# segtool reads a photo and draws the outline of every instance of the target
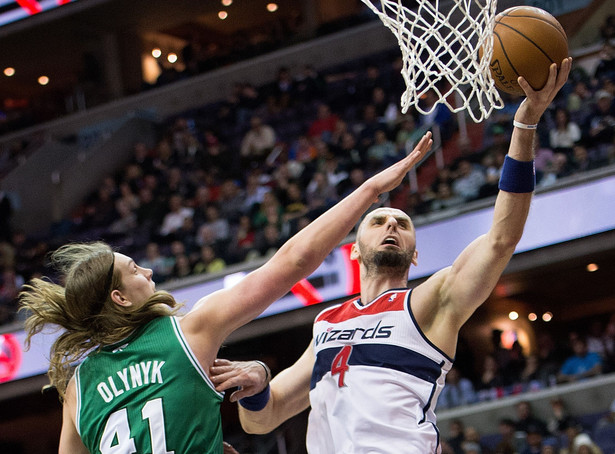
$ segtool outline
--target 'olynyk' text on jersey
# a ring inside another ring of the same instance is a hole
[[[166,361],[153,360],[155,361],[146,361],[135,364],[117,371],[115,375],[108,376],[106,381],[102,381],[97,385],[97,389],[103,400],[108,404],[116,397],[131,389],[153,384],[163,384],[162,368]]]

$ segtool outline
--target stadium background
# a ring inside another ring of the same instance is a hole
[[[4,101],[1,142],[3,153],[19,142],[27,158],[3,169],[0,188],[19,195],[20,208],[13,213],[12,222],[30,232],[40,231],[64,215],[88,192],[95,188],[106,171],[116,168],[129,159],[135,130],[149,138],[152,126],[174,115],[217,101],[231,91],[233,83],[247,80],[258,86],[273,81],[280,66],[296,69],[308,63],[321,70],[377,53],[395,52],[396,44],[381,24],[370,19],[358,1],[279,1],[275,13],[266,10],[266,2],[235,0],[228,8],[216,1],[161,1],[77,0],[33,16],[9,19],[0,29],[0,64],[17,68],[16,77],[2,77],[0,96]],[[472,340],[475,356],[485,352],[483,342],[493,327],[509,326],[512,332],[529,334],[527,348],[531,348],[535,333],[545,329],[562,339],[568,332],[615,313],[615,230],[611,229],[580,238],[534,248],[516,255],[493,295],[462,330],[462,336]],[[62,414],[54,391],[41,392],[44,374],[0,385],[0,451],[14,454],[56,452]],[[310,338],[310,320],[323,307],[316,305],[261,318],[233,334],[220,354],[224,357],[240,359],[261,358],[277,372],[299,356]],[[582,1],[574,2],[534,1],[525,3],[545,8],[556,15],[569,35],[571,54],[592,69],[599,58],[601,25],[615,7],[610,1]],[[226,438],[245,452],[302,452],[305,415],[300,415],[270,436],[250,437],[240,434],[233,406],[226,404],[222,407]],[[591,383],[576,387],[552,389],[531,396],[539,412],[547,412],[550,397],[562,394],[577,415],[604,412],[615,396],[610,376],[604,376]],[[194,35],[216,56],[208,67],[186,77],[165,81],[149,52],[154,47],[180,55],[175,73],[185,71],[180,54]],[[462,416],[488,434],[493,432],[487,419],[511,413],[517,395],[496,402],[443,412],[440,418],[443,434],[450,419]],[[549,189],[553,195],[606,178],[613,187],[613,165],[591,175],[569,180]],[[552,312],[551,323],[503,322],[512,308],[522,314]],[[449,212],[446,219],[485,209],[488,200]],[[207,276],[168,285],[173,290],[221,276]],[[112,133],[116,149],[95,146],[101,138]],[[3,2],[0,17],[20,8],[13,2]],[[67,183],[59,195],[52,180],[58,173]],[[51,78],[47,86],[34,82],[43,72]],[[590,274],[585,270],[588,263],[598,263],[601,269]],[[2,329],[6,334],[19,329],[19,321]],[[606,213],[615,211],[615,205],[607,200],[602,208]],[[427,229],[444,218],[423,220]],[[523,2],[500,2],[498,10]],[[221,274],[248,269],[253,265],[236,267]],[[63,156],[68,143],[72,161]],[[33,179],[44,175],[33,191]],[[228,17],[221,21],[219,11],[227,11]],[[128,124],[125,129],[115,127],[115,123]],[[529,235],[547,235],[539,229]]]

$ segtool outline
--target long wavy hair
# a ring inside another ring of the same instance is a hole
[[[174,314],[180,307],[171,294],[163,291],[156,291],[143,305],[124,307],[112,302],[111,291],[121,287],[121,274],[114,266],[114,251],[109,245],[103,242],[69,244],[61,247],[50,255],[51,265],[60,272],[60,284],[46,278],[35,278],[25,285],[19,296],[20,310],[26,312],[25,328],[27,335],[25,343],[28,349],[32,337],[50,325],[62,331],[51,347],[49,372],[50,386],[56,387],[62,400],[75,364],[100,347],[118,342],[127,337],[132,331],[157,317]]]

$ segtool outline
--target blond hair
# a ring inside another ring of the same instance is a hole
[[[161,291],[156,292],[142,305],[123,307],[111,301],[111,290],[121,287],[121,273],[114,268],[114,252],[108,244],[101,242],[69,244],[61,247],[50,255],[51,263],[60,273],[61,284],[57,284],[48,279],[32,279],[19,295],[20,310],[27,313],[25,328],[27,335],[25,343],[29,349],[32,336],[40,332],[50,324],[63,331],[52,344],[48,375],[51,386],[56,387],[62,400],[71,375],[73,366],[99,347],[119,342],[140,326],[158,317],[174,313],[178,305],[171,294]]]

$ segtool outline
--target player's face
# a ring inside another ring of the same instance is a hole
[[[373,262],[377,265],[392,267],[404,267],[408,269],[414,258],[415,246],[416,243],[414,227],[409,217],[403,211],[391,208],[383,208],[372,211],[363,221],[357,235],[357,254],[364,263]]]
[[[139,267],[131,258],[119,253],[115,253],[115,266],[121,273],[121,279],[122,283],[119,290],[125,299],[135,305],[142,305],[155,291],[155,284],[152,279],[153,273],[151,269]]]

